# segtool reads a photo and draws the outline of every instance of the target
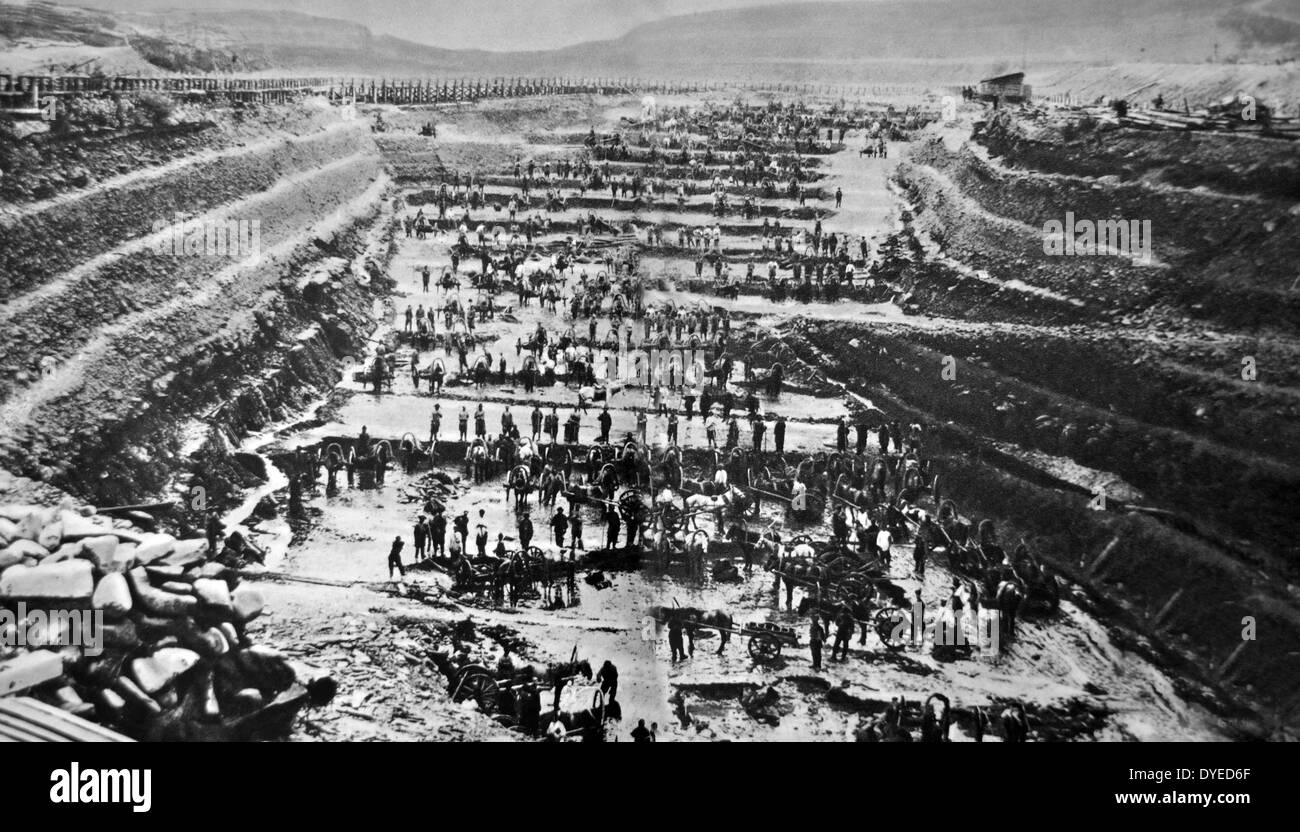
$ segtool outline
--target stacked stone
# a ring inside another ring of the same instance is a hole
[[[58,507],[0,504],[0,695],[30,695],[138,738],[213,735],[287,695],[307,699],[293,666],[275,650],[249,643],[244,627],[263,612],[263,596],[256,588],[241,585],[239,573],[207,558],[207,541],[139,531],[128,522],[95,515],[92,507],[76,508],[69,499]],[[38,617],[44,629],[39,637],[30,625]]]

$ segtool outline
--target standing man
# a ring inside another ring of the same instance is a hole
[[[534,533],[534,528],[529,514],[526,509],[520,514],[517,525],[521,550],[527,551]]]
[[[849,643],[855,628],[855,622],[848,607],[842,607],[836,620],[836,634],[832,649],[831,660],[835,661],[838,652],[841,661],[847,661]]]
[[[439,436],[440,428],[442,417],[439,404],[436,404],[430,418],[430,444],[436,443]]]
[[[766,426],[764,421],[760,418],[755,418],[752,425],[753,435],[753,448],[754,452],[758,452],[762,451],[762,447]]]
[[[784,445],[786,422],[784,415],[778,415],[773,431],[774,445],[775,452],[780,455],[784,450]]]
[[[825,635],[821,625],[816,611],[814,610],[811,619],[811,623],[809,631],[810,648],[812,660],[812,665],[814,670],[821,670],[821,662],[822,646]]]
[[[429,525],[429,557],[440,556],[446,557],[445,547],[446,517],[440,510],[432,518]]]
[[[458,415],[458,423],[459,437],[460,441],[465,442],[467,438],[468,423],[469,415],[463,404]]]
[[[478,522],[476,525],[476,548],[479,559],[486,557],[487,544],[489,537],[489,533],[485,523],[485,512],[480,508]]]
[[[398,534],[394,539],[388,558],[388,563],[389,579],[392,580],[394,568],[396,569],[400,577],[404,579],[404,569],[401,558],[401,552],[404,546],[404,541]]]
[[[583,527],[581,517],[576,507],[575,507],[569,516],[569,520],[571,541],[571,559],[576,557],[576,549],[585,549],[582,538]]]
[[[847,448],[847,443],[849,427],[847,421],[847,417],[842,415],[837,425],[836,433],[837,437],[837,449],[840,453],[844,453]]]
[[[415,560],[418,561],[424,559],[428,527],[426,525],[424,516],[420,515],[414,526],[413,534],[414,538],[414,544]]]
[[[837,187],[835,194],[835,205],[837,209],[841,207],[843,198],[843,193],[841,188]]]
[[[618,684],[618,671],[611,661],[606,660],[599,671],[596,676],[596,680],[600,685],[601,693],[605,695],[607,704],[615,701]]]
[[[620,530],[620,518],[618,510],[611,506],[607,506],[605,510],[607,529],[607,548],[612,549],[616,548]]]
[[[683,627],[679,616],[674,615],[669,622],[668,629],[669,641],[671,653],[671,661],[675,663],[680,660],[685,660],[687,656],[684,648],[683,633]],[[819,661],[820,649],[818,646],[818,659]]]
[[[667,430],[667,440],[670,445],[676,445],[678,441],[678,418],[676,410],[669,411]]]
[[[600,428],[600,443],[604,444],[608,443],[610,430],[612,422],[612,418],[609,412],[607,403],[602,410],[598,417],[598,421]]]
[[[463,512],[454,518],[453,523],[453,536],[459,540],[459,550],[464,553],[467,547],[468,529],[468,516],[467,512]]]
[[[534,442],[538,441],[541,435],[543,419],[543,414],[539,405],[535,405],[531,415],[532,438]]]
[[[563,507],[557,507],[556,512],[551,521],[555,542],[558,548],[562,550],[564,546],[564,540],[565,532],[568,526],[568,520],[564,514]]]

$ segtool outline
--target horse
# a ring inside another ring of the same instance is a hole
[[[666,607],[652,606],[649,611],[649,615],[660,622],[676,617],[683,621],[685,633],[693,640],[700,624],[719,629],[720,643],[715,655],[722,655],[730,640],[732,634],[728,631],[734,628],[734,620],[730,614],[720,609],[707,610],[690,607]]]
[[[828,568],[816,561],[815,557],[797,556],[793,554],[783,555],[772,553],[764,566],[767,570],[775,573],[773,588],[774,594],[779,599],[781,581],[784,579],[786,588],[786,610],[792,609],[793,590],[795,586],[821,583],[825,583],[832,577]],[[804,545],[794,547],[796,551],[802,549]],[[811,545],[806,548],[811,551]]]
[[[507,501],[513,489],[515,496],[515,507],[519,508],[527,505],[529,493],[533,490],[533,483],[528,466],[520,463],[512,469],[506,480],[505,490]]]
[[[564,491],[566,486],[564,475],[548,467],[543,470],[540,478],[539,489],[540,493],[539,504],[548,507],[553,507],[558,495]]]

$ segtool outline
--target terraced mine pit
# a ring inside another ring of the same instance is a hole
[[[31,687],[36,696],[138,737],[285,736],[294,739],[596,739],[653,723],[659,740],[1204,740],[1290,737],[1296,726],[1297,549],[1296,199],[1297,157],[1284,139],[1187,135],[1090,124],[1054,128],[1031,115],[966,104],[945,122],[930,99],[867,103],[726,91],[657,97],[649,114],[636,94],[531,97],[434,106],[359,105],[357,118],[327,99],[176,112],[174,127],[105,133],[72,145],[12,137],[0,202],[0,466],[0,603],[40,598],[93,609],[125,573],[132,591],[108,610],[118,627],[106,667],[81,659]],[[1045,255],[1042,224],[1065,215],[1151,218],[1153,260]],[[257,250],[216,256],[172,241],[226,220],[257,221]],[[415,560],[419,521],[438,516],[446,548]],[[829,629],[820,663],[809,650],[814,619]],[[850,632],[843,659],[831,653],[839,632]]]

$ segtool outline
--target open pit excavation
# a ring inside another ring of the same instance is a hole
[[[50,733],[54,712],[135,740],[339,740],[1028,742],[1290,740],[1300,727],[1300,517],[1299,257],[1300,171],[1293,120],[1281,109],[1261,128],[1218,99],[1181,105],[1037,99],[1011,80],[889,88],[520,78],[361,83],[286,78],[43,84],[0,77],[0,84],[0,493],[0,737],[20,714]],[[17,96],[56,89],[53,120]]]

